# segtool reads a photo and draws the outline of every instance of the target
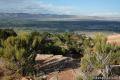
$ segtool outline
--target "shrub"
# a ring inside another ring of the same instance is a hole
[[[17,36],[16,32],[12,29],[0,29],[0,39],[4,39],[4,40],[11,36]]]
[[[5,58],[6,60],[11,61],[19,68],[19,72],[22,74],[27,75],[29,72],[33,72],[27,69],[33,69],[34,66],[31,65],[33,65],[35,60],[34,60],[36,55],[35,53],[31,53],[34,52],[29,48],[31,48],[32,42],[30,39],[31,39],[28,33],[19,33],[21,34],[17,34],[19,35],[15,37],[9,37],[5,40],[4,40],[2,44],[3,48],[1,48],[0,53],[1,53],[1,57]],[[24,70],[25,68],[26,72]]]
[[[83,79],[80,75],[79,77],[78,75],[77,80],[83,80]]]

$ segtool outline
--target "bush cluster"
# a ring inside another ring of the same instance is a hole
[[[34,67],[35,63],[35,60],[36,54],[49,54],[60,55],[69,56],[75,58],[79,58],[83,56],[84,51],[84,47],[88,45],[91,46],[92,41],[92,39],[84,35],[80,35],[73,33],[50,33],[46,32],[42,33],[38,32],[32,32],[30,33],[26,32],[22,32],[16,33],[14,30],[10,29],[1,29],[0,32],[0,57],[6,61],[7,61],[13,64],[16,68],[12,69],[16,72],[22,75],[23,76],[30,75],[35,73]],[[89,43],[90,41],[91,43]],[[14,70],[15,69],[17,70]]]

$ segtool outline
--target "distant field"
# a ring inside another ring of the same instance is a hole
[[[17,31],[23,30],[30,31],[41,31],[56,32],[109,32],[116,33],[120,33],[120,22],[116,21],[46,21],[30,20],[23,20],[7,19],[1,19],[0,22],[0,28],[13,28]]]

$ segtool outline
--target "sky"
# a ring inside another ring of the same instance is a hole
[[[76,15],[80,15],[97,16],[120,16],[120,0],[0,0],[0,12],[3,13],[26,13],[43,14],[63,14]]]

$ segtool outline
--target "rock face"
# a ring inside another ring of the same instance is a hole
[[[76,80],[77,75],[78,77],[79,72],[80,62],[79,60],[75,60],[69,57],[65,57],[61,55],[46,55],[38,54],[36,58],[37,65],[35,66],[39,69],[36,71],[43,71],[44,73],[44,74],[40,76],[46,75],[47,79],[48,80]]]
[[[35,80],[33,78],[29,77],[22,77],[22,79],[20,80]]]
[[[24,77],[20,80],[28,80],[28,79]]]

